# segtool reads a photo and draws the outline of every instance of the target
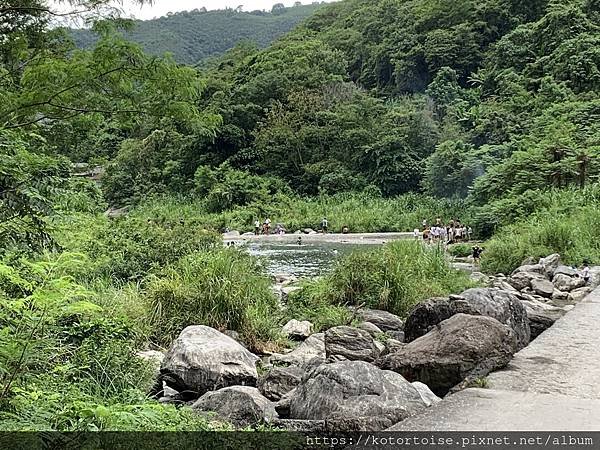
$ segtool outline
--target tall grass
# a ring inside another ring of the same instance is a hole
[[[303,315],[307,318],[323,321],[322,317],[327,316],[327,306],[333,307],[329,314],[334,317],[348,318],[340,315],[338,307],[364,305],[370,308],[382,309],[404,317],[415,304],[427,298],[446,295],[472,287],[468,275],[451,267],[443,251],[436,247],[429,247],[413,241],[396,241],[376,250],[356,252],[339,261],[330,274],[305,286],[297,295],[291,297],[289,307],[291,313]],[[310,308],[314,303],[321,318],[311,314]]]
[[[600,211],[599,206],[590,205],[576,208],[570,208],[562,212],[557,211],[558,206],[539,212],[520,222],[501,228],[491,240],[485,245],[485,249],[482,259],[482,270],[491,273],[509,273],[521,264],[523,260],[529,257],[537,258],[546,256],[552,253],[560,253],[564,262],[568,264],[580,265],[585,261],[594,264],[600,264]]]
[[[252,348],[259,349],[268,341],[277,342],[280,337],[278,323],[279,316],[277,300],[270,288],[271,282],[255,259],[241,251],[229,248],[191,254],[177,263],[165,269],[162,275],[152,277],[145,288],[145,296],[148,303],[153,340],[167,347],[187,325],[206,325],[223,331],[227,329],[239,332],[244,342]]]
[[[255,219],[262,220],[268,216],[275,223],[283,223],[289,231],[293,231],[305,228],[319,228],[323,216],[328,218],[331,231],[340,231],[345,225],[353,232],[374,232],[411,231],[420,224],[425,217],[430,222],[441,216],[445,221],[455,217],[464,221],[469,221],[469,211],[465,202],[458,200],[438,199],[418,194],[408,194],[394,198],[384,198],[363,194],[338,194],[338,195],[309,198],[291,197],[277,194],[269,203],[256,203],[215,214],[209,213],[203,200],[180,197],[162,197],[151,199],[137,207],[133,214],[145,219],[174,221],[182,219],[199,227],[219,230],[225,227],[241,231],[252,231]]]

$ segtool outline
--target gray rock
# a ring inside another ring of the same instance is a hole
[[[589,286],[585,286],[587,287],[582,287],[571,291],[568,296],[568,300],[572,303],[578,303],[582,300],[593,291],[593,288]]]
[[[374,344],[378,351],[378,355],[380,355],[384,352],[386,351],[386,346],[381,342],[377,340],[374,340]]]
[[[401,342],[405,342],[405,333],[402,331],[390,331],[386,332],[387,337],[388,336],[392,339],[394,339]]]
[[[519,267],[512,272],[511,276],[514,276],[515,274],[523,272],[536,273],[540,275],[544,275],[545,274],[543,266],[540,264],[533,264],[529,265],[523,265]]]
[[[302,290],[302,288],[298,286],[291,286],[285,285],[280,288],[281,295],[283,301],[287,301],[289,297],[292,293],[297,292]]]
[[[192,405],[192,409],[198,412],[214,412],[219,417],[230,422],[237,427],[242,427],[260,424],[261,423],[270,423],[278,417],[273,404],[259,392],[257,388],[246,386],[231,386],[219,390],[206,393]]]
[[[385,345],[386,349],[385,352],[382,352],[382,356],[386,354],[392,353],[406,345],[404,342],[393,339],[389,338],[391,339],[389,339],[385,341]]]
[[[455,390],[464,387],[477,378],[485,376],[491,371],[504,367],[518,349],[516,336],[512,329],[490,317],[457,314],[442,322],[434,330],[394,352],[381,358],[377,363],[381,368],[392,370],[401,374],[409,381],[422,381],[438,396],[444,396],[455,386]]]
[[[554,272],[554,276],[561,274],[571,277],[578,275],[578,271],[568,266],[563,265],[559,265],[555,270]]]
[[[530,341],[529,323],[526,310],[515,293],[494,288],[476,288],[467,290],[459,296],[452,296],[448,299],[432,299],[417,305],[410,313],[405,325],[405,342],[410,342],[424,335],[441,322],[459,313],[475,315],[481,315],[491,317],[512,328],[515,333],[519,348],[525,347]]]
[[[431,298],[416,305],[409,314],[404,325],[404,331],[405,337],[404,342],[410,342],[426,334],[437,324],[451,317],[455,314],[451,307],[449,299],[443,298]]]
[[[555,288],[554,290],[551,298],[554,300],[563,300],[567,299],[569,294],[568,292],[564,292]]]
[[[549,279],[553,278],[555,270],[561,265],[561,259],[559,254],[553,254],[539,260],[539,265],[543,266],[545,276]]]
[[[258,384],[259,391],[267,398],[273,401],[279,401],[286,394],[295,388],[300,383],[304,370],[297,366],[291,366],[289,367],[276,367],[259,377]]]
[[[569,292],[575,289],[585,286],[585,281],[578,276],[572,276],[566,275],[562,273],[557,273],[554,277],[552,281],[553,285],[559,290],[565,292]]]
[[[426,407],[418,390],[397,373],[381,370],[371,364],[361,361],[344,361],[338,363],[322,365],[313,371],[309,376],[305,376],[300,384],[294,391],[290,401],[290,417],[294,419],[306,419],[310,420],[371,419],[371,428],[384,429],[387,423],[394,424],[422,410]],[[351,428],[348,423],[340,428]]]
[[[364,321],[369,322],[375,325],[384,332],[389,331],[403,331],[403,321],[397,316],[384,310],[362,309],[357,312],[358,317]]]
[[[160,378],[166,381],[169,386],[179,391],[185,391],[189,394],[198,397],[206,392],[234,385],[255,385],[257,380],[256,362],[258,358],[233,339],[207,326],[198,325],[186,327],[172,344],[161,365]]]
[[[430,390],[428,386],[420,382],[416,381],[411,383],[415,387],[419,393],[423,401],[428,407],[441,401],[441,399],[437,396]]]
[[[284,325],[282,330],[284,335],[291,339],[303,340],[307,338],[311,335],[313,327],[312,323],[308,321],[299,321],[295,319],[292,319]]]
[[[231,231],[223,233],[223,237],[227,238],[231,238],[240,237],[240,232],[235,230],[234,230],[232,231]]]
[[[160,371],[161,364],[164,359],[164,353],[154,350],[148,350],[146,351],[140,351],[136,353],[137,357],[149,363],[149,365],[153,368],[156,375],[158,375]]]
[[[566,311],[563,309],[535,300],[521,300],[522,303],[526,309],[531,331],[531,340],[535,339],[543,332],[554,324],[554,322],[564,315]]]
[[[531,289],[537,294],[543,297],[547,298],[551,298],[554,291],[554,285],[549,280],[541,279],[531,279]]]
[[[382,333],[382,330],[374,324],[370,322],[362,322],[356,327],[362,330],[367,331],[370,335],[374,337]]]
[[[269,362],[276,365],[281,364],[304,366],[314,358],[319,358],[325,361],[325,352],[324,333],[318,333],[312,335],[308,338],[292,351],[286,354],[282,355],[277,354],[273,355],[269,358]]]
[[[538,273],[534,272],[530,272],[522,271],[514,274],[508,279],[508,283],[516,290],[521,291],[527,288],[531,288],[531,281],[535,279],[540,279],[545,280],[544,276]]]
[[[369,333],[361,329],[345,326],[338,326],[330,329],[325,332],[325,346],[326,356],[328,359],[332,356],[341,356],[349,360],[358,360],[371,362],[378,358],[381,353],[375,344],[373,339]]]

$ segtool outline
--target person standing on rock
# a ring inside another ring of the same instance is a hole
[[[270,233],[271,222],[270,218],[267,217],[264,222],[263,227],[263,232],[265,235],[269,235]]]
[[[260,233],[260,223],[258,219],[254,221],[254,231],[255,235],[259,235]]]
[[[472,253],[474,264],[476,264],[478,265],[480,261],[481,255],[484,250],[483,248],[477,245],[472,248]]]
[[[415,228],[413,231],[413,235],[415,240],[418,241],[420,239],[421,233],[419,228]]]
[[[589,266],[587,262],[584,262],[584,266],[582,270],[582,277],[586,285],[588,285],[591,277],[590,274],[590,270]]]
[[[323,217],[322,221],[321,222],[321,227],[323,234],[326,234],[328,230],[328,221],[326,217]]]

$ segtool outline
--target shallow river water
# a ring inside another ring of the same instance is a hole
[[[299,277],[309,277],[318,276],[325,273],[332,268],[336,259],[355,250],[367,251],[378,247],[382,244],[357,244],[334,242],[312,242],[300,245],[287,242],[249,242],[242,246],[248,249],[250,254],[261,258],[269,274],[284,274]]]

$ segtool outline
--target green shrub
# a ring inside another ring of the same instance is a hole
[[[460,244],[456,244],[450,245],[448,247],[448,252],[451,256],[460,257],[467,257],[471,255],[472,253],[472,245],[464,243]]]
[[[567,214],[553,211],[546,211],[540,212],[523,221],[501,228],[491,240],[486,243],[484,252],[482,256],[482,269],[489,273],[510,273],[528,257],[539,258],[554,253],[559,253],[565,263],[578,265],[587,260],[591,263],[600,263],[600,231],[597,225],[600,220],[600,211],[597,206],[592,205],[569,210]]]
[[[307,306],[316,301],[329,305],[364,305],[370,308],[383,309],[402,316],[406,315],[412,306],[421,300],[464,290],[472,285],[466,273],[460,272],[451,267],[442,250],[436,247],[432,248],[413,241],[396,241],[374,251],[355,252],[339,261],[330,273],[321,280],[314,282],[298,294],[297,302],[304,302]]]
[[[96,275],[108,275],[114,279],[129,280],[139,280],[149,273],[160,270],[164,266],[175,262],[184,256],[197,251],[208,250],[220,244],[220,236],[179,220],[166,220],[162,218],[150,218],[145,220],[136,216],[130,216],[123,218],[109,221],[107,225],[99,230],[98,234],[87,241],[84,247],[85,252],[96,260]]]
[[[248,345],[255,348],[268,340],[278,340],[278,307],[276,298],[270,288],[271,282],[255,258],[236,249],[220,249],[207,252],[197,253],[184,258],[176,264],[164,270],[163,274],[153,277],[148,283],[145,294],[151,311],[152,336],[159,343],[166,346],[188,325],[206,325],[221,330],[229,329],[237,331]]]

